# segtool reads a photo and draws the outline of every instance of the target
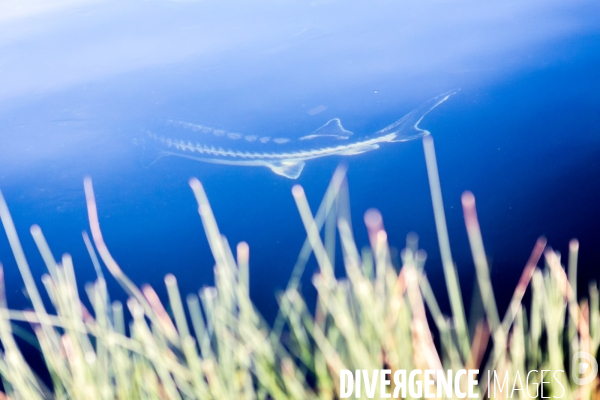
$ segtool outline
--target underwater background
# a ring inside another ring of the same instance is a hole
[[[347,157],[328,157],[309,161],[297,181],[276,175],[266,168],[209,164],[176,157],[164,157],[146,167],[138,140],[160,120],[171,119],[206,124],[249,134],[275,133],[284,137],[305,136],[334,117],[354,133],[371,133],[387,126],[427,100],[451,89],[462,89],[424,118],[421,126],[433,133],[453,254],[465,294],[472,290],[473,267],[459,199],[465,189],[474,193],[500,308],[505,307],[537,237],[545,234],[550,245],[566,254],[569,239],[580,239],[579,285],[583,293],[591,279],[600,279],[600,6],[594,1],[471,1],[281,2],[259,1],[248,4],[229,2],[99,2],[20,3],[9,1],[0,7],[0,182],[37,282],[45,269],[28,228],[39,223],[57,260],[65,251],[72,255],[80,285],[96,277],[80,233],[88,228],[82,177],[92,176],[104,237],[114,258],[136,284],[150,283],[164,297],[163,276],[170,272],[178,277],[182,294],[213,284],[213,261],[187,180],[194,175],[204,184],[220,228],[231,244],[246,240],[250,246],[250,295],[268,321],[276,314],[275,291],[285,286],[306,235],[290,191],[296,182],[304,187],[314,212],[338,163],[347,162],[353,223],[358,245],[369,242],[361,218],[370,207],[381,210],[391,246],[402,248],[408,232],[416,232],[428,257],[425,269],[435,291],[445,292],[421,140],[388,144],[373,152]],[[0,234],[0,260],[4,267],[9,307],[19,309],[30,307],[6,237]],[[317,265],[312,261],[304,275],[304,290],[308,297],[315,296],[309,280]],[[115,299],[126,297],[117,284],[109,279],[109,291]]]

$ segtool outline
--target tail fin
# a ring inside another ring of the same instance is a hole
[[[457,93],[461,89],[456,89],[439,95],[429,100],[403,117],[399,120],[375,133],[375,135],[380,136],[392,134],[397,134],[393,142],[402,142],[411,140],[428,135],[430,132],[426,130],[422,129],[418,126],[424,116],[439,105],[444,102],[451,96]]]

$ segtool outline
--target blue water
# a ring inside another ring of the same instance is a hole
[[[264,2],[243,6],[213,2],[70,5],[44,11],[14,12],[0,22],[0,138],[0,187],[9,205],[34,275],[39,278],[45,269],[28,230],[34,222],[40,225],[57,259],[65,252],[72,254],[81,286],[95,277],[80,234],[88,228],[82,181],[88,174],[93,179],[103,233],[112,255],[136,284],[150,283],[164,297],[163,278],[169,271],[178,277],[183,294],[213,283],[213,262],[188,182],[193,175],[203,182],[222,232],[232,244],[245,240],[251,248],[251,296],[268,320],[276,313],[275,291],[285,286],[305,236],[291,193],[294,183],[303,185],[314,211],[338,163],[347,162],[354,225],[359,246],[368,244],[361,217],[371,206],[381,210],[391,245],[401,248],[409,231],[419,233],[421,247],[429,253],[426,270],[443,306],[445,294],[421,141],[387,145],[376,151],[350,157],[330,157],[309,161],[297,182],[274,174],[266,168],[207,164],[175,157],[163,158],[146,169],[140,161],[140,148],[132,143],[158,120],[170,118],[218,126],[248,134],[305,135],[337,116],[348,130],[369,134],[391,123],[433,96],[458,87],[462,90],[424,119],[422,126],[432,132],[435,142],[452,248],[466,297],[472,289],[473,271],[459,198],[467,188],[475,194],[485,243],[501,305],[506,303],[537,237],[545,235],[551,245],[566,254],[568,241],[575,236],[581,241],[580,288],[585,289],[589,280],[600,278],[600,213],[598,206],[600,188],[600,10],[594,2],[516,2],[384,2],[352,6],[335,1],[281,5]],[[5,235],[0,233],[0,260],[4,266],[10,307],[30,307]],[[312,259],[303,282],[306,295],[315,296],[309,280],[316,267]],[[114,299],[124,299],[121,289],[112,279],[108,285]],[[307,112],[324,105],[320,114]]]

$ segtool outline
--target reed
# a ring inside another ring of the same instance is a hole
[[[207,287],[182,299],[174,275],[164,277],[169,299],[161,299],[150,286],[137,287],[124,273],[103,241],[91,179],[84,181],[91,237],[84,232],[83,238],[97,273],[97,280],[84,286],[91,309],[85,308],[76,282],[72,260],[68,254],[55,261],[40,227],[32,226],[31,233],[48,269],[41,282],[52,304],[44,304],[29,267],[4,198],[0,195],[0,217],[34,310],[28,311],[10,310],[6,303],[3,274],[0,266],[0,373],[4,389],[0,398],[29,400],[46,399],[331,399],[340,397],[340,375],[342,370],[440,370],[480,369],[477,397],[525,398],[539,389],[540,376],[524,381],[530,370],[566,370],[544,386],[546,395],[572,399],[598,398],[598,378],[582,386],[574,383],[578,370],[572,367],[571,356],[581,351],[596,355],[600,344],[600,310],[597,284],[589,284],[589,299],[579,300],[576,291],[578,242],[572,240],[565,270],[558,255],[540,238],[535,245],[504,316],[497,307],[476,211],[475,197],[468,191],[461,198],[484,314],[469,334],[457,273],[450,249],[432,138],[426,136],[424,146],[447,293],[434,294],[424,269],[427,254],[418,248],[417,235],[409,235],[398,267],[393,262],[381,214],[372,209],[364,216],[370,244],[360,251],[353,237],[344,167],[338,168],[317,211],[313,213],[300,185],[291,190],[307,235],[286,289],[277,295],[280,311],[272,327],[264,321],[249,296],[249,245],[241,242],[234,249],[220,232],[202,184],[194,178],[190,184],[214,259],[215,287]],[[34,368],[22,354],[15,336],[20,334],[14,321],[30,322],[51,380],[50,388],[38,377],[39,365]],[[298,286],[310,254],[314,254],[319,268],[312,280],[318,294],[316,310],[309,310]],[[520,375],[523,390],[498,392],[489,387],[485,371],[494,370],[499,378],[508,373],[511,390],[514,376]],[[101,264],[129,295],[126,304],[111,302]],[[335,243],[340,238],[345,277],[335,277]],[[452,315],[443,315],[437,302],[440,295],[448,296]],[[133,319],[125,321],[123,307],[127,308]],[[528,289],[531,301],[522,302]]]

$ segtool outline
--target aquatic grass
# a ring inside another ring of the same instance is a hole
[[[85,293],[79,292],[70,255],[55,260],[39,226],[33,226],[30,231],[49,272],[40,280],[51,303],[45,304],[30,270],[5,201],[0,192],[0,217],[34,310],[18,311],[7,308],[2,268],[0,274],[0,374],[4,390],[0,398],[21,399],[330,399],[340,397],[340,371],[388,369],[392,371],[420,369],[447,370],[480,369],[477,396],[511,398],[511,390],[498,391],[493,378],[511,377],[524,377],[532,370],[565,370],[558,378],[545,385],[546,394],[557,395],[564,389],[564,399],[599,398],[597,378],[582,386],[575,385],[571,357],[581,350],[596,356],[600,343],[600,296],[595,282],[589,283],[589,299],[580,300],[576,291],[578,244],[575,240],[570,243],[566,270],[559,254],[548,247],[543,237],[536,242],[505,312],[496,304],[473,193],[466,192],[461,198],[483,314],[474,327],[468,327],[457,271],[450,249],[433,141],[429,135],[423,141],[442,262],[451,314],[445,316],[431,287],[424,266],[427,257],[414,234],[409,234],[396,266],[384,227],[383,215],[370,209],[364,219],[370,246],[360,249],[355,241],[351,224],[345,166],[337,169],[318,209],[313,213],[300,185],[291,190],[307,235],[287,287],[276,295],[280,310],[272,327],[263,319],[249,297],[250,248],[243,242],[232,248],[218,226],[202,184],[196,178],[189,181],[214,260],[215,285],[182,298],[175,275],[165,276],[167,299],[161,299],[150,285],[137,287],[124,273],[104,242],[91,179],[84,181],[91,237],[84,231],[83,239],[97,274],[96,282],[85,284]],[[21,351],[22,330],[16,321],[30,323],[45,366],[31,365]],[[312,253],[319,267],[311,279],[318,294],[315,310],[309,310],[301,292],[300,279]],[[129,296],[126,304],[110,300],[102,263]],[[336,240],[340,243],[345,274],[342,278],[334,274]],[[535,376],[522,389],[537,390],[541,378]],[[37,373],[46,369],[51,381],[41,380]],[[496,371],[488,388],[486,370]],[[528,398],[528,391],[517,391],[515,397]],[[132,318],[125,320],[125,306]],[[84,293],[91,308],[84,306]]]

